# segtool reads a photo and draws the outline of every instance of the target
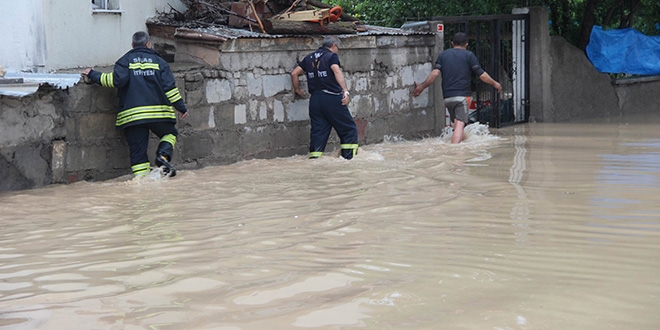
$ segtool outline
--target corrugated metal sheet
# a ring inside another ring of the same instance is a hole
[[[56,74],[58,73],[45,74],[41,73],[7,72],[4,78],[9,79],[15,79],[22,78],[24,82],[20,84],[8,84],[6,85],[0,84],[0,95],[15,96],[20,97],[29,95],[35,93],[41,85],[46,84],[62,89],[70,87],[79,82],[81,77],[80,74]]]
[[[199,31],[203,33],[214,35],[222,37],[229,39],[248,38],[275,38],[279,36],[264,34],[259,32],[255,32],[243,29],[239,29],[231,28],[224,26],[211,26],[209,27],[198,27],[196,28],[186,27],[187,30],[192,30]]]
[[[264,38],[269,39],[287,37],[309,37],[312,35],[292,35],[270,34],[258,32],[258,28],[256,26],[254,31],[243,29],[233,28],[222,25],[208,26],[204,27],[184,24],[182,25],[172,25],[172,26],[190,31],[199,31],[200,33],[218,36],[228,39],[251,38]],[[356,35],[419,35],[430,34],[430,32],[425,31],[395,28],[391,28],[379,26],[365,25],[360,25],[360,28],[367,31],[359,32]],[[167,23],[153,20],[152,19],[151,24],[162,24],[167,25]]]
[[[415,30],[396,28],[366,25],[367,31],[358,33],[358,35],[424,35],[433,34],[433,33],[426,31]]]

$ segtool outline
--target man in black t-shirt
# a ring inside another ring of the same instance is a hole
[[[464,127],[468,123],[469,107],[469,99],[472,93],[471,88],[471,74],[473,73],[482,81],[496,88],[498,92],[502,91],[500,83],[496,81],[482,68],[474,54],[467,50],[468,43],[468,39],[465,33],[460,32],[455,34],[452,40],[452,48],[441,52],[436,61],[433,69],[423,83],[419,85],[415,83],[415,88],[412,96],[417,97],[422,93],[424,89],[431,85],[439,75],[442,75],[442,88],[445,106],[448,110],[450,115],[450,120],[454,129],[451,141],[453,143],[459,143],[465,139]]]
[[[323,154],[332,128],[336,131],[340,139],[342,157],[351,160],[358,150],[358,131],[354,120],[348,109],[349,95],[337,53],[339,48],[339,39],[334,36],[328,36],[323,39],[321,48],[307,55],[290,73],[294,92],[300,96],[304,96],[304,92],[300,89],[299,76],[305,73],[307,77],[308,90],[310,95],[309,108],[309,115],[311,123],[309,158],[318,158]]]

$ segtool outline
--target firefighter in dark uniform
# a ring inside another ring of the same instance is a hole
[[[147,153],[150,130],[160,139],[156,154],[155,164],[160,167],[170,176],[174,176],[176,172],[170,164],[178,134],[175,127],[176,121],[175,109],[181,113],[181,120],[189,114],[178,89],[175,84],[175,79],[167,62],[160,57],[158,53],[150,48],[149,34],[141,31],[135,33],[132,38],[132,49],[119,59],[115,64],[113,72],[107,73],[96,71],[90,68],[82,72],[93,82],[109,88],[118,88],[119,110],[116,121],[116,128],[124,131],[129,147],[132,172],[136,176],[146,176],[150,171],[150,163]]]
[[[332,128],[336,131],[340,139],[342,157],[351,160],[358,150],[358,130],[354,120],[347,106],[349,102],[349,94],[338,56],[339,39],[334,36],[328,36],[323,39],[321,47],[308,55],[292,70],[291,75],[294,92],[300,96],[304,96],[304,92],[300,89],[299,76],[306,72],[309,93],[311,97],[309,103],[309,116],[311,121],[310,142],[310,158],[318,158],[323,154]]]

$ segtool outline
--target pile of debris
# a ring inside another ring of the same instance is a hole
[[[350,34],[367,30],[358,19],[342,12],[342,8],[325,4],[317,0],[181,0],[187,7],[186,12],[181,12],[171,7],[169,12],[159,13],[158,19],[161,23],[192,28],[199,27],[221,26],[234,28],[245,29],[266,34]]]

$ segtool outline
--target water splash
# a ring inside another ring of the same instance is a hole
[[[158,167],[157,168],[153,168],[148,176],[151,179],[155,181],[166,177],[166,176],[163,172],[162,168]]]
[[[383,138],[383,143],[394,143],[406,141],[407,140],[400,135],[384,135]]]
[[[468,125],[463,129],[468,138],[463,142],[468,143],[476,143],[500,139],[500,138],[492,134],[489,129],[488,125],[483,124],[479,123],[473,123]],[[440,135],[440,139],[444,141],[450,141],[453,133],[453,127],[448,126],[443,129]]]
[[[128,175],[117,178],[113,180],[109,180],[109,182],[121,182],[126,185],[140,185],[157,182],[164,181],[169,177],[164,173],[162,168],[156,167],[151,169],[149,173],[143,176],[138,176]]]
[[[490,138],[494,137],[490,132],[488,126],[483,124],[478,123],[475,123],[468,125],[465,127],[465,131],[468,136],[468,138],[475,137]]]

